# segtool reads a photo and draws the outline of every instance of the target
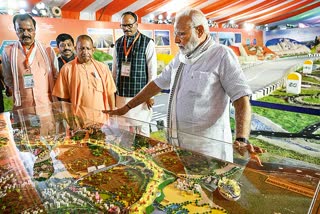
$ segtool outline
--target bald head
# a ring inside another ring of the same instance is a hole
[[[93,47],[93,41],[91,37],[87,35],[83,34],[85,35],[81,35],[77,37],[76,43],[77,43],[81,40],[85,40],[91,42],[91,43]]]

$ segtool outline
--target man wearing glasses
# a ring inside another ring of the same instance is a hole
[[[150,83],[135,97],[126,104],[114,111],[106,111],[111,115],[122,115],[133,109],[141,103],[160,92],[163,89],[170,89],[170,95],[168,107],[168,139],[171,144],[198,151],[203,154],[233,162],[233,145],[237,152],[243,155],[248,150],[252,157],[261,165],[260,158],[256,155],[265,151],[249,143],[248,139],[250,134],[251,112],[249,97],[251,90],[247,82],[244,74],[235,55],[231,49],[223,45],[216,44],[210,35],[208,23],[206,17],[200,10],[188,8],[176,14],[174,26],[175,43],[178,45],[180,52],[170,63],[155,80]],[[229,112],[230,99],[235,107],[235,117],[236,129],[233,144],[232,143],[232,137]],[[229,143],[213,142],[205,139],[193,138],[190,134],[197,136],[201,136]]]
[[[14,97],[14,110],[35,106],[47,105],[53,101],[53,98],[51,93],[54,85],[54,80],[58,73],[58,62],[54,50],[50,47],[45,47],[39,42],[35,40],[36,30],[36,21],[28,14],[18,14],[13,17],[14,28],[19,39],[19,40],[10,45],[6,46],[3,55],[3,74],[5,83],[9,88]]]
[[[131,100],[138,93],[150,82],[156,77],[157,67],[155,44],[153,40],[139,32],[138,27],[138,16],[134,13],[129,11],[122,14],[121,19],[120,26],[124,33],[124,36],[120,37],[115,43],[115,49],[113,57],[113,67],[112,72],[117,86],[116,101],[116,106],[120,107]],[[124,116],[141,121],[150,122],[152,117],[152,107],[154,103],[154,99],[150,98],[140,105],[128,113]],[[138,133],[148,136],[150,133],[148,124],[140,126],[136,124],[132,124],[137,128]]]

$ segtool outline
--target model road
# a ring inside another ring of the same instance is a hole
[[[267,86],[271,85],[282,79],[291,68],[297,65],[302,64],[306,60],[311,58],[307,57],[302,57],[298,58],[294,57],[295,58],[290,58],[282,59],[271,61],[266,61],[260,64],[258,64],[249,68],[245,69],[244,72],[247,78],[249,84],[253,92],[262,89]]]
[[[291,68],[297,65],[302,64],[306,60],[311,58],[308,57],[294,57],[290,58],[268,61],[266,61],[260,64],[256,64],[253,66],[244,69],[244,72],[248,80],[248,82],[253,92],[262,89],[267,86],[271,85],[282,79],[289,70]],[[168,93],[161,93],[155,97],[155,104],[153,108],[153,115],[151,123],[156,124],[156,120],[157,121],[163,120],[166,127],[167,104],[168,102]]]

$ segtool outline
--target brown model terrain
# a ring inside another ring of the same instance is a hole
[[[308,186],[308,179],[298,176],[293,179],[295,175],[291,175],[291,178],[283,176],[277,176],[273,172],[271,177],[269,172],[264,171],[264,172],[251,169],[247,167],[244,171],[242,176],[239,181],[241,185],[241,198],[236,202],[232,202],[225,200],[216,190],[213,194],[214,202],[220,206],[224,207],[230,213],[240,214],[251,213],[255,213],[259,210],[260,213],[306,213],[308,210],[312,200],[313,195],[315,191],[314,187]],[[250,204],[246,203],[250,200]],[[299,200],[299,204],[295,203]],[[304,193],[311,193],[308,195]],[[296,182],[299,179],[299,183]]]
[[[109,154],[108,150],[107,150],[102,147],[98,147],[99,152],[98,156],[93,155],[93,151],[90,149],[86,143],[81,143],[83,144],[71,145],[61,145],[57,148],[60,150],[60,154],[58,155],[57,159],[62,161],[64,164],[67,170],[72,174],[76,175],[84,173],[87,173],[88,167],[95,166],[97,167],[101,165],[109,166],[113,165],[117,163],[117,160]]]
[[[140,172],[142,171],[121,165],[111,169],[87,176],[79,183],[80,185],[89,186],[99,189],[99,192],[103,193],[104,192],[109,192],[116,196],[116,200],[122,201],[127,207],[133,204],[140,199],[144,191],[145,178],[145,176]]]
[[[178,155],[173,151],[170,152],[161,154],[153,157],[154,161],[160,166],[176,174],[185,174],[185,170],[183,165]]]
[[[0,147],[0,213],[20,213],[31,208],[33,210],[40,209],[44,210],[42,203],[39,197],[37,192],[34,187],[26,170],[17,153],[16,149],[12,146],[12,142],[10,140],[5,144]],[[5,137],[9,140],[8,135],[1,134],[0,138],[1,137]]]

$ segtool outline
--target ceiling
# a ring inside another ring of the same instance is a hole
[[[145,23],[152,19],[157,19],[160,14],[165,18],[169,16],[173,17],[176,12],[181,9],[187,7],[200,8],[207,18],[215,22],[220,26],[232,20],[239,26],[246,22],[254,24],[257,26],[262,26],[266,24],[270,26],[287,25],[285,24],[297,25],[300,23],[307,26],[320,26],[320,0],[42,0],[46,4],[51,7],[56,6],[60,7],[62,11],[62,18],[87,19],[101,21],[111,21],[118,22],[122,13],[129,10],[135,12],[141,18],[140,22]],[[41,0],[26,0],[32,7],[37,3],[41,2]]]

